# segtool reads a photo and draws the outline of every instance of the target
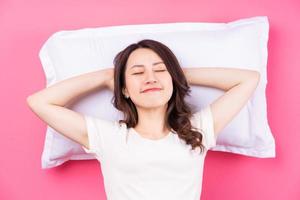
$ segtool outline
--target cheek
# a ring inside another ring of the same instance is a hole
[[[170,87],[174,86],[173,85],[172,82],[172,78],[169,74],[168,77],[165,78],[166,82],[166,84]]]
[[[135,93],[139,93],[140,89],[140,84],[141,84],[139,80],[132,78],[131,78],[128,83],[127,86],[128,90],[130,90],[130,91]]]
[[[163,80],[163,84],[166,91],[166,95],[168,93],[171,93],[172,95],[173,89],[173,85],[171,77],[167,77]]]

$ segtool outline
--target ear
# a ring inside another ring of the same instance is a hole
[[[122,92],[124,96],[129,96],[128,92],[126,88],[124,88],[123,87]]]

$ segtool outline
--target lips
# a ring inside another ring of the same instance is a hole
[[[158,91],[162,89],[160,88],[149,88],[145,90],[144,89],[143,93],[153,91]]]

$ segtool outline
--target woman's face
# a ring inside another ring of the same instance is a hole
[[[167,69],[163,61],[153,50],[146,48],[140,48],[133,51],[130,55],[127,61],[125,73],[126,87],[122,92],[127,95],[137,107],[150,108],[160,107],[165,105],[169,100],[172,96],[173,90],[172,78]],[[160,88],[160,90],[151,91],[145,92],[145,90],[149,88]]]

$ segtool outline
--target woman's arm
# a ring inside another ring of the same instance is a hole
[[[40,103],[44,103],[56,105],[61,106],[65,106],[78,98],[83,95],[91,92],[95,90],[107,87],[106,83],[109,79],[108,78],[113,75],[113,71],[110,67],[110,69],[105,69],[87,73],[67,79],[63,80],[52,85],[48,87],[29,96],[27,99],[29,102]]]
[[[105,69],[101,70],[87,73],[77,76],[66,79],[35,93],[31,95],[27,98],[27,102],[30,108],[37,116],[51,127],[60,133],[78,143],[88,148],[87,128],[85,123],[84,118],[81,114],[74,111],[64,107],[68,104],[75,100],[79,97],[92,91],[106,87],[108,87],[107,83],[113,76],[113,69]]]
[[[260,78],[260,73],[256,71],[250,70],[239,69],[231,68],[182,68],[189,84],[194,85],[200,85],[204,86],[213,87],[224,90],[225,92],[224,94],[212,102],[210,106],[211,106],[212,113],[214,120],[214,127],[215,137],[217,138],[218,133],[235,117],[246,104],[249,99],[252,95],[256,88],[259,82]]]

